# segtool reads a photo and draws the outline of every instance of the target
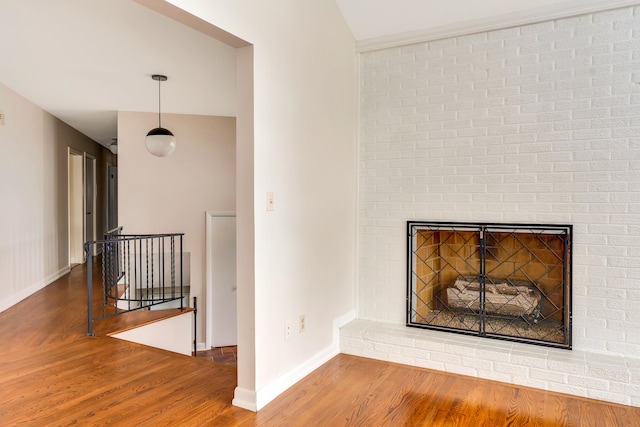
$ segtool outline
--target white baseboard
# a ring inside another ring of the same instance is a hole
[[[235,406],[255,412],[257,412],[258,409],[256,405],[256,393],[253,391],[239,387],[236,387],[234,393],[234,397],[231,403]]]
[[[42,289],[56,280],[70,272],[69,266],[67,266],[54,273],[37,283],[23,290],[0,301],[0,312],[2,312]]]
[[[354,320],[356,314],[354,309],[333,320],[333,338],[331,344],[300,365],[276,379],[266,386],[256,392],[238,387],[235,390],[233,405],[246,409],[254,411],[258,411],[282,393],[340,353],[339,332],[340,327]]]
[[[302,364],[276,379],[266,386],[256,392],[255,400],[257,410],[259,410],[296,383],[305,377],[338,354],[339,350],[338,346],[333,343],[315,355]]]

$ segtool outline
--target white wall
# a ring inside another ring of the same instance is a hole
[[[158,321],[149,323],[141,326],[111,335],[112,337],[153,347],[189,356],[192,356],[193,346],[192,336],[193,334],[193,312],[187,312],[182,314]]]
[[[0,109],[5,117],[5,124],[0,126],[0,144],[3,150],[0,160],[0,198],[3,202],[0,217],[0,304],[0,312],[35,292],[67,272],[69,265],[68,230],[68,147],[73,147],[77,153],[88,152],[98,159],[98,207],[103,208],[102,200],[105,164],[111,157],[108,151],[35,105],[5,85],[0,84]],[[103,222],[100,216],[98,223],[100,228]]]
[[[253,108],[248,112],[238,108],[238,123],[245,113],[253,114],[254,144],[242,149],[245,154],[253,153],[253,185],[244,186],[237,198],[245,200],[248,194],[256,208],[252,214],[242,211],[249,203],[237,206],[238,226],[242,226],[243,216],[254,215],[255,237],[252,242],[238,238],[238,254],[254,245],[256,250],[239,259],[239,270],[255,256],[255,283],[245,282],[239,273],[238,308],[240,345],[256,345],[252,360],[242,360],[243,349],[239,347],[239,387],[236,393],[236,404],[258,409],[313,366],[338,352],[338,344],[334,336],[334,321],[354,309],[355,251],[355,153],[356,95],[354,42],[335,4],[324,1],[205,1],[179,0],[172,3],[253,44]],[[306,332],[284,341],[285,321],[290,320],[295,325],[300,314],[306,314]],[[275,211],[266,212],[266,191],[275,193]],[[238,158],[239,163],[249,165],[251,160]],[[243,374],[254,370],[254,377]]]
[[[157,113],[118,112],[118,145],[119,181],[118,186],[119,222],[126,233],[184,233],[183,250],[190,253],[191,297],[198,296],[198,342],[204,342],[205,332],[205,225],[206,211],[235,211],[235,118],[162,114],[162,124],[176,135],[177,147],[172,155],[162,158],[153,156],[146,150],[145,137],[148,131],[157,126]]]
[[[617,355],[640,355],[638,316],[640,265],[640,88],[638,84],[640,8],[628,8],[389,49],[363,54],[361,95],[359,317],[399,324],[405,321],[406,262],[405,227],[408,219],[506,222],[573,223],[573,342],[576,350]]]
[[[4,309],[42,287],[47,280],[63,272],[67,264],[68,254],[58,252],[58,239],[62,238],[58,232],[57,212],[55,198],[56,184],[54,166],[55,151],[54,118],[0,83],[0,105],[5,116],[5,125],[0,127],[0,140],[3,151],[0,161],[0,198],[3,202],[0,224],[0,277],[1,292],[0,297],[0,310]]]

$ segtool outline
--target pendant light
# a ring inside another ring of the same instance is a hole
[[[161,107],[160,86],[161,82],[167,80],[167,76],[163,75],[154,74],[151,79],[158,81],[158,127],[151,130],[148,133],[145,141],[147,150],[152,154],[159,157],[164,157],[170,155],[175,149],[176,145],[176,141],[175,137],[171,131],[162,127],[161,124]]]
[[[111,143],[108,148],[110,149],[110,150],[114,155],[117,154],[117,147],[118,149],[117,142],[117,138],[113,138]]]

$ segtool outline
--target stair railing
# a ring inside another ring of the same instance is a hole
[[[87,266],[88,308],[88,335],[93,337],[93,322],[102,319],[141,309],[150,309],[151,307],[176,301],[180,303],[180,309],[184,309],[183,260],[183,233],[163,234],[128,235],[122,233],[122,226],[106,232],[103,240],[85,243],[85,251]],[[93,285],[94,256],[99,257],[101,262],[94,266],[101,270],[101,295],[98,315],[94,318]]]

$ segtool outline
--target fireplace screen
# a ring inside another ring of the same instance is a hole
[[[571,225],[542,225],[410,222],[408,224],[408,268],[407,325],[412,326],[571,349]]]

